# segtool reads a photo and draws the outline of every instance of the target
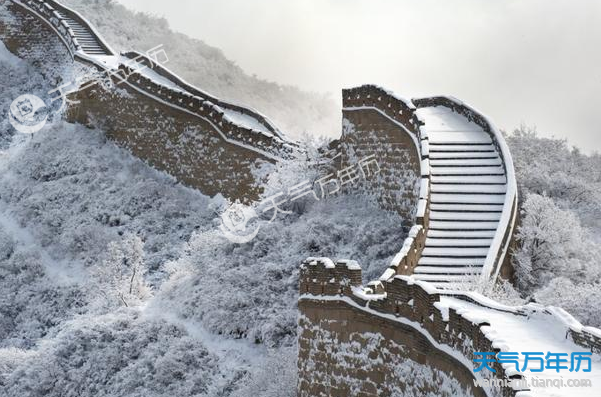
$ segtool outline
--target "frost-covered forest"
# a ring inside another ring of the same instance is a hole
[[[0,162],[0,376],[0,394],[38,396],[104,395],[109,396],[245,396],[249,395],[278,396],[294,393],[296,366],[296,310],[298,266],[308,254],[355,258],[365,264],[370,277],[379,274],[394,254],[403,236],[400,218],[378,210],[368,198],[343,196],[293,207],[294,214],[279,215],[273,223],[264,222],[256,239],[243,246],[228,242],[217,228],[221,198],[210,198],[181,185],[172,178],[149,167],[109,141],[99,131],[54,120],[32,137],[14,133],[5,116],[11,99],[25,92],[42,93],[48,89],[38,70],[8,53],[0,44],[0,82],[3,86]],[[271,178],[271,189],[305,180],[305,167],[292,161]]]
[[[105,138],[103,132],[54,120],[32,137],[13,133],[5,115],[11,100],[24,93],[46,92],[50,87],[35,67],[13,56],[0,43],[0,239],[0,396],[249,396],[282,397],[295,395],[296,357],[297,284],[299,263],[309,255],[356,259],[362,265],[366,281],[379,275],[403,244],[402,218],[381,210],[367,197],[351,194],[317,202],[309,200],[288,215],[279,214],[274,223],[262,222],[258,237],[243,246],[228,242],[217,229],[221,197],[208,197],[151,168]],[[601,326],[601,253],[599,247],[601,204],[601,156],[581,153],[562,140],[540,137],[524,126],[508,136],[519,182],[522,214],[514,260],[515,288],[507,284],[494,291],[495,297],[516,303],[529,300],[560,306],[588,325]],[[170,66],[191,82],[225,97],[251,103],[280,122],[281,127],[300,126],[295,132],[329,124],[331,115],[338,115],[328,99],[249,77],[214,48],[168,30],[166,23],[105,1],[68,0],[85,11],[115,47],[145,49],[163,42],[171,58]],[[282,164],[270,180],[267,192],[305,180],[307,169],[298,159]]]
[[[563,307],[582,322],[592,326],[601,326],[601,249],[601,158],[600,154],[586,155],[576,148],[571,148],[566,140],[539,137],[534,129],[522,126],[514,131],[508,138],[515,166],[521,204],[521,223],[518,229],[518,246],[515,251],[514,260],[517,287],[522,296],[543,304]]]

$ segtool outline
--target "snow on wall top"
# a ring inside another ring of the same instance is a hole
[[[491,351],[498,349],[503,352],[518,352],[518,364],[521,369],[524,363],[522,352],[565,353],[594,351],[591,357],[591,372],[577,371],[568,373],[546,370],[542,373],[518,372],[513,363],[494,363],[498,373],[474,373],[474,377],[516,377],[528,380],[534,376],[538,380],[567,378],[578,379],[591,379],[593,388],[548,388],[532,387],[529,391],[514,387],[512,395],[517,397],[536,396],[596,396],[594,386],[601,381],[601,340],[597,339],[595,347],[583,344],[575,332],[587,329],[563,310],[531,303],[523,306],[509,306],[498,303],[475,292],[455,292],[438,290],[429,283],[416,280],[410,276],[397,276],[382,282],[371,282],[366,288],[359,284],[360,274],[355,274],[355,279],[344,279],[348,277],[327,265],[328,258],[319,258],[311,269],[301,268],[301,299],[316,299],[320,301],[341,301],[370,314],[412,326],[431,338],[435,347],[456,357],[462,356],[461,362],[471,370],[479,365],[472,360],[476,351]],[[351,285],[348,289],[333,288],[328,285]],[[593,329],[594,334],[599,335],[601,330]],[[498,395],[491,388],[489,395]],[[482,337],[489,342],[483,343]]]
[[[143,54],[133,52],[124,54],[125,56],[115,55],[115,53],[94,28],[91,23],[78,13],[54,0],[10,0],[27,9],[40,18],[46,21],[64,43],[75,60],[93,65],[111,74],[125,64],[131,64],[131,57],[142,57],[149,61]],[[287,139],[275,125],[264,116],[252,109],[239,105],[225,102],[190,85],[174,73],[154,62],[151,68],[138,68],[135,74],[141,74],[159,86],[180,93],[192,93],[192,96],[199,94],[204,99],[208,99],[213,105],[218,114],[222,114],[229,123],[251,133],[262,135],[269,139],[267,142],[274,142],[278,151],[282,150],[286,153],[296,150],[297,144]],[[83,47],[78,39],[81,29],[87,30],[88,40],[91,35],[103,49],[103,53],[89,52]],[[243,146],[249,149],[257,151],[271,158],[272,154],[265,152],[265,148],[256,147],[251,138]],[[70,21],[79,25],[78,31],[71,30]],[[238,134],[225,139],[229,142],[238,144],[235,138]],[[213,123],[216,129],[220,129],[219,123]],[[226,137],[223,131],[219,131],[222,137]],[[149,94],[142,89],[143,94]],[[127,84],[132,85],[126,80]]]

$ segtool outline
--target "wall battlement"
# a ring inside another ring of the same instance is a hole
[[[379,109],[388,116],[401,124],[408,130],[417,136],[418,139],[421,139],[419,127],[423,124],[414,113],[415,107],[411,101],[397,96],[393,93],[375,85],[364,85],[359,87],[347,89],[343,89],[342,93],[343,97],[343,108],[364,107],[373,107]]]
[[[565,338],[593,353],[601,353],[601,330],[583,326],[561,309],[533,304],[515,307],[503,306],[472,292],[454,292],[437,290],[427,283],[415,280],[411,277],[399,275],[369,283],[365,286],[360,285],[361,270],[357,262],[344,260],[335,262],[327,258],[309,258],[301,265],[300,278],[299,385],[298,396],[326,396],[312,384],[318,380],[321,385],[331,385],[332,395],[349,385],[370,384],[360,395],[367,396],[390,395],[391,391],[411,386],[411,379],[394,377],[394,368],[385,365],[377,368],[386,374],[378,376],[357,368],[339,365],[338,360],[347,354],[336,341],[345,340],[350,336],[367,350],[369,358],[357,365],[370,365],[369,361],[391,363],[395,358],[390,355],[391,347],[370,350],[370,341],[383,335],[403,348],[396,352],[412,362],[427,363],[431,368],[452,373],[464,387],[473,386],[474,379],[501,379],[525,381],[524,375],[508,370],[497,362],[489,364],[497,373],[485,371],[476,374],[472,371],[476,366],[474,352],[494,352],[509,351],[503,338],[497,341],[498,333],[490,322],[465,310],[461,302],[478,306],[490,311],[527,320],[533,316],[541,316],[567,329]],[[472,389],[474,395],[527,397],[533,394],[523,384],[517,383],[510,386],[486,390]],[[328,367],[315,374],[313,366],[316,359]],[[448,305],[449,298],[459,303],[459,307]]]
[[[359,189],[365,194],[375,196],[382,208],[399,213],[406,222],[405,228],[407,232],[420,216],[417,210],[420,197],[421,165],[420,123],[414,113],[414,108],[411,103],[393,95],[376,86],[368,85],[343,90],[343,130],[339,145],[342,156],[342,167],[352,164],[363,158],[373,156],[379,165],[380,173],[366,181],[362,181],[358,188],[354,185],[353,190]]]
[[[480,328],[489,324],[484,322],[474,323],[451,308],[446,316],[437,306],[442,295],[425,283],[415,282],[407,276],[396,276],[383,282],[372,283],[363,289],[357,280],[361,278],[361,269],[355,262],[351,269],[345,268],[346,261],[333,262],[327,258],[310,258],[301,265],[300,284],[301,297],[299,303],[302,313],[307,308],[314,316],[316,308],[321,308],[320,314],[325,319],[339,318],[338,312],[342,309],[361,313],[368,321],[381,326],[378,332],[386,333],[387,328],[399,328],[405,336],[398,343],[403,345],[409,359],[418,362],[427,362],[435,367],[447,371],[449,363],[457,367],[454,372],[465,387],[473,385],[472,360],[474,351],[498,351]],[[309,386],[316,375],[305,371],[305,360],[314,360],[314,355],[318,355],[320,359],[331,360],[330,365],[336,367],[335,357],[340,354],[332,344],[320,352],[311,351],[309,341],[303,341],[303,331],[301,330],[299,345],[299,396],[316,396]],[[303,316],[301,328],[324,327],[330,333],[351,332],[362,327],[349,320],[344,323],[345,331],[338,328],[342,325],[337,321],[312,324]],[[378,396],[387,390],[401,389],[408,380],[396,379],[398,384],[377,385],[374,394],[364,392],[365,396]],[[363,376],[351,368],[330,368],[331,373],[340,373],[351,378]],[[521,375],[507,376],[502,366],[496,362],[497,378],[518,379]],[[374,351],[371,360],[390,360],[385,350]],[[504,387],[498,396],[515,396],[519,390]],[[474,395],[487,395],[481,390],[474,390]],[[441,361],[433,360],[432,355],[444,357]],[[394,382],[394,376],[384,377]],[[370,336],[365,334],[365,345]],[[332,375],[320,374],[325,378]],[[450,349],[457,354],[449,354]],[[368,383],[370,376],[364,377]],[[399,319],[399,323],[395,323],[394,319]]]

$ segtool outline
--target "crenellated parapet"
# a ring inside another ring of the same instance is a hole
[[[372,107],[377,109],[401,124],[412,133],[416,135],[418,139],[421,139],[420,125],[422,125],[418,117],[414,114],[415,106],[411,101],[400,97],[394,94],[394,93],[376,85],[364,85],[359,87],[347,89],[343,89],[342,93],[343,97],[343,108],[359,108]]]
[[[353,296],[352,288],[361,286],[361,267],[354,261],[339,260],[335,264],[330,258],[309,258],[302,263],[299,279],[299,286],[301,293],[317,295],[337,296],[341,295],[350,297]]]
[[[417,220],[421,225],[427,218],[428,175],[423,175],[422,164],[424,158],[422,154],[423,143],[428,137],[422,133],[421,122],[414,112],[415,108],[411,102],[372,84],[358,87],[343,90],[343,128],[340,145],[342,156],[342,166],[349,165],[361,159],[370,156],[378,162],[380,171],[376,177],[363,183],[363,192],[376,197],[382,208],[399,213],[407,223],[407,231]],[[426,199],[421,203],[422,196]]]
[[[147,55],[132,51],[118,56],[89,22],[77,12],[55,0],[9,0],[6,5],[9,15],[0,19],[0,38],[7,43],[7,48],[25,59],[45,65],[56,58],[47,69],[51,70],[62,94],[64,114],[66,120],[101,129],[118,144],[157,169],[167,172],[186,185],[199,189],[207,195],[221,194],[227,198],[248,203],[258,198],[262,190],[258,177],[268,174],[276,162],[293,157],[301,152],[296,143],[287,139],[278,128],[259,112],[244,106],[221,100],[189,84],[161,64]],[[64,69],[77,76],[65,76]]]
[[[292,155],[295,150],[295,145],[289,141],[282,138],[282,134],[277,129],[266,122],[260,127],[253,128],[236,123],[227,112],[232,112],[255,117],[255,113],[249,110],[244,111],[240,106],[230,105],[205,94],[201,91],[183,82],[176,86],[167,85],[140,72],[132,65],[120,64],[119,68],[122,78],[115,77],[115,83],[123,82],[157,99],[208,120],[222,134],[223,138],[231,142],[236,142],[262,152],[267,156],[271,156],[277,159]],[[152,70],[163,70],[162,74],[167,75],[166,69],[155,63]],[[177,82],[177,78],[171,74],[171,78]]]
[[[386,379],[385,383],[376,386],[373,396],[386,391],[403,389],[409,380],[396,378],[389,373],[379,377],[353,368],[337,367],[334,358],[346,354],[330,342],[326,349],[312,350],[310,346],[319,346],[326,341],[302,341],[304,328],[313,329],[317,327],[334,340],[353,334],[355,340],[368,346],[373,335],[365,330],[366,324],[376,325],[367,328],[387,336],[394,335],[393,342],[401,346],[407,360],[418,362],[426,362],[434,369],[446,370],[448,365],[452,363],[454,375],[466,386],[473,386],[473,380],[481,376],[492,378],[518,380],[523,379],[522,375],[508,372],[499,362],[490,365],[498,372],[474,373],[474,351],[501,352],[488,331],[489,323],[463,314],[461,309],[446,306],[442,301],[450,296],[422,282],[417,282],[408,276],[394,276],[389,279],[370,283],[365,287],[360,286],[361,270],[356,262],[351,262],[351,268],[347,267],[348,261],[334,262],[327,258],[309,258],[301,265],[299,306],[301,310],[301,324],[299,361],[299,396],[312,396],[311,383],[316,376],[321,378],[322,384],[331,384],[329,377],[344,378],[352,384],[355,376],[368,382],[371,378]],[[318,358],[331,364],[329,374],[315,374],[305,370],[304,360],[314,360]],[[481,395],[514,396],[526,396],[525,389],[515,385],[485,392]],[[369,359],[378,362],[392,360],[387,349],[379,349],[369,354]],[[509,315],[524,316],[525,314],[516,312]],[[393,372],[392,367],[383,370]]]
[[[223,100],[187,82],[172,71],[151,59],[146,54],[136,51],[123,52],[122,55],[153,70],[154,72],[172,82],[178,87],[182,88],[186,92],[195,97],[199,97],[206,101],[211,103],[217,107],[239,113],[249,117],[257,121],[259,126],[269,135],[272,135],[284,141],[288,141],[286,137],[266,116],[251,108]],[[122,65],[119,68],[128,69],[128,65]],[[131,73],[131,68],[127,71]]]
[[[388,269],[383,274],[380,278],[381,281],[387,280],[396,275],[411,275],[417,265],[422,252],[425,246],[426,236],[426,229],[421,225],[414,225],[410,230],[408,236],[404,241],[401,249],[393,258]]]

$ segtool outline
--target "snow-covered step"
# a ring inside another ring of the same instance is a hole
[[[431,153],[442,152],[451,152],[455,153],[468,152],[481,152],[496,153],[496,148],[491,144],[472,143],[462,144],[439,144],[429,141],[429,149]]]
[[[468,167],[456,167],[447,166],[443,167],[439,166],[431,169],[431,175],[505,175],[505,172],[502,166],[490,166]]]
[[[486,194],[506,194],[506,185],[483,185],[471,184],[473,185],[465,184],[447,184],[433,183],[431,186],[431,192],[436,193],[463,193]]]
[[[425,243],[426,247],[482,247],[489,248],[492,242],[492,239],[486,238],[473,238],[457,239],[447,238],[449,239],[441,238],[427,238]]]
[[[504,204],[505,195],[489,195],[467,194],[459,194],[437,193],[431,193],[431,203],[454,203],[477,204]]]
[[[448,275],[426,274],[415,274],[414,277],[416,280],[425,281],[450,282],[460,283],[465,282],[471,282],[475,281],[478,277],[473,275],[463,275],[459,274],[455,275]]]
[[[453,291],[460,291],[464,290],[469,289],[470,283],[476,283],[478,282],[478,278],[477,278],[472,281],[471,281],[459,283],[452,282],[454,283],[448,282],[429,282],[430,285],[438,289]]]
[[[495,230],[472,230],[468,231],[462,230],[428,230],[427,237],[434,238],[464,239],[479,238],[493,238],[495,234]]]
[[[451,133],[448,131],[429,131],[428,134],[429,140],[431,144],[439,144],[443,143],[447,144],[452,143],[460,144],[473,143],[484,143],[489,144],[493,142],[490,137],[486,132],[463,131],[454,131]]]
[[[444,131],[455,130],[478,131],[482,131],[482,129],[479,125],[468,120],[463,116],[454,112],[447,107],[441,106],[431,107],[419,108],[416,112],[425,122],[425,127],[430,131]]]
[[[503,175],[434,175],[430,177],[433,184],[443,183],[450,184],[476,184],[480,185],[493,184],[506,184],[506,177]]]
[[[443,267],[421,266],[417,266],[415,270],[414,274],[427,274],[450,275],[458,275],[456,274],[465,275],[479,275],[481,271],[482,267]]]
[[[430,203],[430,211],[447,212],[502,212],[503,203],[486,204],[477,204],[455,203],[442,204],[440,203]]]
[[[501,216],[501,212],[448,212],[430,211],[430,220],[457,220],[482,221],[498,221]]]
[[[463,289],[480,279],[481,272],[500,221],[507,191],[507,180],[502,161],[490,135],[484,131],[476,124],[448,108],[443,106],[419,108],[418,113],[424,120],[429,139],[428,153],[429,157],[430,193],[430,213],[425,245],[414,272],[414,278],[425,281],[439,288],[450,289]]]
[[[432,247],[426,246],[422,253],[422,257],[463,257],[476,258],[480,257],[485,258],[489,250],[488,246],[485,248],[473,247],[467,248],[463,247],[459,248],[437,247]]]
[[[475,267],[484,265],[484,258],[463,258],[441,257],[422,257],[418,260],[418,266],[422,265],[429,266],[434,266],[467,267]]]
[[[488,222],[484,221],[480,222],[474,221],[445,221],[431,220],[429,223],[429,229],[440,230],[466,230],[464,231],[473,230],[496,230],[499,222]]]
[[[78,21],[59,11],[58,12],[59,14],[69,26],[74,33],[75,37],[85,53],[92,55],[110,55],[103,47],[91,30],[86,26]]]
[[[501,159],[497,156],[491,159],[442,159],[430,159],[430,167],[478,167],[498,166],[502,165]]]
[[[485,159],[491,159],[498,158],[497,152],[481,152],[465,151],[463,152],[429,152],[430,159],[474,159],[478,158]]]

